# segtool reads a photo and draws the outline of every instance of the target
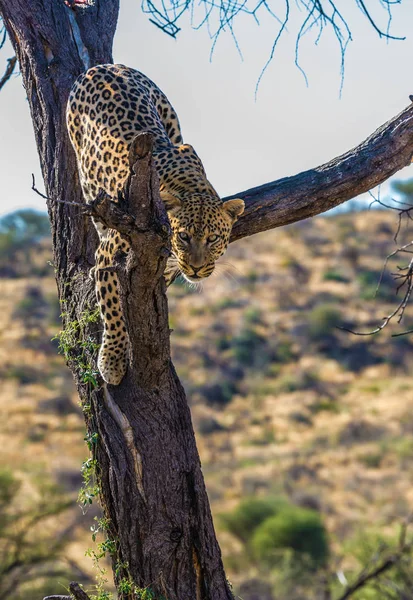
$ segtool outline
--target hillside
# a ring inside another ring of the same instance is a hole
[[[246,498],[272,499],[318,512],[328,534],[330,570],[342,570],[348,576],[361,565],[358,538],[395,537],[400,524],[413,508],[413,336],[390,338],[403,327],[394,324],[377,336],[359,337],[337,328],[342,327],[363,331],[374,329],[394,306],[395,284],[390,274],[402,260],[391,262],[375,298],[375,291],[385,256],[394,249],[395,214],[377,211],[318,218],[242,240],[231,246],[219,271],[198,290],[178,281],[169,291],[173,359],[189,398],[205,477],[229,578],[243,600],[288,600],[317,597],[313,586],[286,576],[285,563],[259,561],[257,551],[228,524],[227,516]],[[36,269],[15,274],[2,270],[0,305],[0,470],[9,467],[22,483],[26,498],[38,495],[45,481],[56,483],[66,497],[74,499],[81,484],[80,466],[88,457],[83,422],[71,376],[51,339],[59,330],[59,309],[55,294],[50,244],[47,240],[36,255]],[[48,521],[48,527],[64,531],[70,541],[66,554],[73,561],[93,577],[91,561],[82,554],[91,545],[90,528],[98,509],[93,505],[85,515],[75,507]],[[9,599],[34,598],[16,594]],[[406,315],[405,329],[412,323]],[[365,599],[381,595],[356,596]]]

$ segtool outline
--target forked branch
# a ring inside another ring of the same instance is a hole
[[[410,258],[408,263],[403,266],[397,265],[397,272],[392,273],[394,281],[397,282],[396,295],[402,290],[403,295],[393,310],[382,319],[382,323],[372,330],[363,332],[355,331],[351,329],[340,327],[338,328],[359,336],[369,336],[377,334],[387,327],[392,320],[396,318],[397,323],[400,324],[403,319],[405,312],[413,293],[413,258]],[[404,218],[408,223],[413,220],[412,216],[413,206],[409,203],[393,200],[394,204],[389,204],[384,202],[378,197],[373,197],[374,199],[371,205],[378,204],[384,208],[397,211],[398,215],[398,222],[396,232],[394,236],[394,242],[397,243]],[[400,255],[407,254],[411,256],[413,253],[413,240],[396,248],[393,252],[389,253],[385,259],[376,290],[377,295],[389,262],[393,258]],[[413,328],[399,333],[393,334],[392,337],[399,337],[413,332]]]

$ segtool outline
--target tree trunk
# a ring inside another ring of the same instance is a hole
[[[99,342],[98,324],[93,316],[97,302],[89,272],[93,265],[97,236],[82,206],[74,206],[66,202],[83,203],[74,155],[67,137],[64,114],[69,91],[76,77],[90,65],[112,61],[111,51],[118,10],[118,0],[98,0],[85,8],[71,8],[59,0],[0,0],[0,11],[17,55],[30,107],[48,200],[47,205],[51,222],[57,283],[64,317],[64,331],[61,342],[78,387],[88,430],[88,442],[97,461],[102,505],[109,522],[108,533],[116,583],[130,579],[141,588],[150,587],[158,596],[173,600],[219,600],[232,598],[223,569],[219,547],[215,535],[186,398],[170,359],[168,316],[163,271],[168,251],[168,223],[159,196],[156,175],[152,173],[149,142],[145,135],[137,141],[136,173],[130,182],[128,211],[137,219],[132,221],[121,206],[112,206],[105,198],[93,208],[103,218],[130,238],[132,249],[127,261],[121,255],[115,266],[121,282],[121,300],[129,332],[131,352],[128,372],[120,386],[106,386],[96,371],[96,346]],[[240,194],[246,199],[246,215],[234,226],[234,239],[315,214],[340,203],[384,179],[409,162],[413,152],[413,109],[409,107],[357,150],[315,170]]]
[[[101,499],[105,516],[110,520],[107,535],[110,540],[116,583],[129,578],[140,588],[150,587],[157,596],[174,600],[195,599],[226,600],[232,598],[222,564],[220,551],[215,535],[187,401],[170,359],[168,316],[163,270],[168,252],[167,218],[159,197],[159,187],[151,176],[149,154],[142,161],[142,172],[131,184],[131,198],[135,207],[148,206],[152,212],[145,214],[139,209],[137,222],[138,231],[131,235],[132,252],[124,271],[120,266],[121,294],[131,342],[131,367],[120,386],[105,386],[100,378],[96,387],[90,374],[96,371],[96,360],[90,338],[97,342],[95,325],[86,318],[97,304],[89,271],[93,264],[97,238],[93,227],[81,208],[62,202],[83,202],[74,156],[66,132],[64,115],[68,93],[76,77],[89,65],[112,61],[111,43],[116,24],[118,5],[116,0],[97,1],[93,7],[94,17],[86,19],[84,11],[77,13],[62,3],[50,0],[27,3],[23,0],[0,0],[0,10],[17,54],[30,106],[45,184],[52,230],[57,281],[66,332],[80,326],[78,339],[66,335],[63,342],[70,367],[74,373],[86,418],[89,442],[97,459]]]

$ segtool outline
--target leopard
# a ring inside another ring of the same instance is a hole
[[[119,199],[130,172],[129,151],[132,141],[140,132],[150,132],[153,140],[152,158],[159,180],[159,191],[169,219],[171,231],[171,254],[164,272],[167,285],[179,274],[192,284],[210,276],[215,270],[216,262],[227,249],[233,225],[244,211],[244,201],[239,198],[223,201],[207,178],[203,164],[192,145],[184,143],[177,114],[167,97],[148,77],[139,71],[121,64],[103,64],[91,67],[77,78],[69,94],[66,113],[67,130],[75,153],[81,189],[86,203],[92,203],[103,190],[115,203]],[[112,268],[115,254],[120,250],[127,254],[130,248],[129,242],[116,231],[95,220],[94,224],[100,237],[95,256],[94,278],[97,299],[103,324],[102,340],[98,358],[98,369],[104,381],[112,385],[119,385],[127,370],[129,340],[125,321],[120,304],[117,273]]]

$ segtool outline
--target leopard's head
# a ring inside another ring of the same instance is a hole
[[[217,197],[200,194],[193,194],[183,200],[168,193],[160,194],[166,206],[172,230],[172,250],[173,256],[171,261],[173,268],[178,269],[187,280],[194,283],[211,275],[215,268],[215,263],[226,251],[229,241],[233,224],[244,211],[244,201],[240,199],[234,199],[223,202]]]

